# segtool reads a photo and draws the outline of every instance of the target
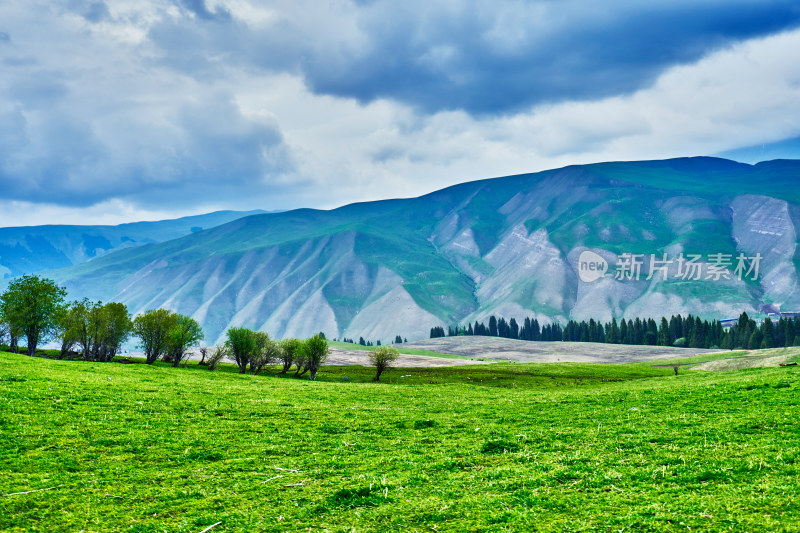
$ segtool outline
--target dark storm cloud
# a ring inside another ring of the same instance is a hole
[[[356,99],[365,103],[382,97],[409,104],[425,112],[461,109],[476,115],[512,113],[536,104],[573,100],[586,100],[628,93],[647,86],[668,67],[697,60],[712,51],[744,39],[771,34],[800,25],[800,4],[795,0],[761,0],[647,2],[615,1],[605,2],[493,2],[490,9],[480,2],[441,3],[373,1],[350,4],[351,16],[361,41],[353,46],[352,27],[345,30],[308,23],[308,6],[290,7],[268,28],[246,27],[247,21],[234,21],[226,27],[154,28],[152,36],[164,51],[164,60],[188,70],[203,70],[202,59],[223,53],[230,62],[246,62],[273,71],[286,70],[301,73],[315,93]],[[218,18],[223,9],[210,14],[203,1],[180,0],[202,19]]]
[[[314,54],[304,68],[309,84],[317,92],[368,101],[378,98],[396,99],[427,111],[459,108],[477,114],[515,111],[534,104],[577,99],[592,99],[634,91],[649,84],[666,67],[699,59],[710,51],[738,40],[771,33],[797,25],[800,20],[800,4],[793,0],[774,2],[700,2],[671,4],[603,2],[604,9],[586,8],[587,3],[569,3],[574,12],[558,20],[544,18],[525,27],[518,43],[498,50],[485,35],[499,21],[483,18],[469,9],[449,18],[443,13],[437,20],[425,21],[413,15],[399,16],[391,9],[375,6],[376,14],[365,18],[364,28],[370,43],[363,53],[335,62],[324,54]],[[445,56],[436,62],[437,49]]]

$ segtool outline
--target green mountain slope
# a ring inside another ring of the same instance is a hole
[[[264,212],[260,211],[222,211],[170,220],[131,223],[112,226],[49,225],[45,226],[0,228],[0,277],[6,278],[39,271],[70,266],[108,253],[115,250],[149,243],[162,242],[226,223],[239,218]]]
[[[773,161],[751,166],[715,158],[689,158],[676,160],[594,164],[461,184],[417,198],[355,204],[328,211],[305,209],[282,213],[254,215],[170,241],[119,251],[51,274],[68,287],[73,295],[126,302],[134,312],[163,305],[193,316],[203,323],[211,342],[233,324],[262,328],[277,336],[306,335],[321,330],[331,335],[388,340],[397,335],[424,337],[431,327],[484,319],[490,314],[564,321],[571,317],[608,319],[626,315],[657,316],[684,313],[723,318],[769,305],[799,311],[797,236],[800,232],[800,161]],[[613,279],[625,253],[641,254],[644,275],[654,254],[659,259],[699,254],[700,280],[680,278],[676,261],[663,272],[669,279]],[[593,282],[582,281],[578,273],[578,256],[590,248],[609,263],[609,276]],[[750,258],[760,254],[758,280],[732,275],[738,253]],[[727,278],[715,279],[709,267],[713,254],[724,254],[731,261]]]

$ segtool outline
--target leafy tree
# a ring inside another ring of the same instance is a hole
[[[305,347],[305,341],[301,341],[294,358],[294,363],[296,366],[294,377],[299,377],[306,373],[310,368],[309,364],[309,360],[306,354]]]
[[[25,275],[12,281],[6,291],[0,297],[0,316],[12,332],[12,336],[17,332],[25,335],[27,339],[27,355],[34,355],[39,342],[45,342],[57,331],[58,319],[61,314],[67,290],[55,284],[52,280],[33,275]]]
[[[243,327],[234,327],[227,330],[227,337],[226,345],[230,354],[236,362],[239,369],[239,373],[245,373],[251,357],[255,350],[255,343],[256,341],[253,330]]]
[[[395,344],[399,344],[403,342],[402,337],[399,335],[398,334],[395,338],[394,342]]]
[[[253,374],[258,374],[264,366],[271,363],[276,360],[280,352],[278,343],[270,338],[267,332],[260,331],[253,331],[252,334],[254,338],[253,346],[254,350],[250,358],[250,369]]]
[[[318,335],[314,335],[303,343],[302,350],[306,365],[310,373],[309,379],[314,381],[319,368],[326,360],[330,352],[328,345],[326,340]]]
[[[92,360],[100,362],[110,362],[119,351],[121,346],[127,339],[132,329],[132,325],[127,308],[124,304],[113,302],[103,305],[99,302],[89,310],[88,317],[89,330],[91,334],[90,341],[91,356]],[[86,350],[83,356],[86,357]]]
[[[59,313],[58,320],[58,328],[60,332],[61,343],[60,358],[66,357],[74,348],[79,342],[81,334],[83,330],[85,310],[88,300],[84,299],[83,301],[76,300],[69,305],[62,308]]]
[[[204,339],[204,333],[198,322],[189,316],[177,314],[173,324],[168,330],[166,339],[167,353],[171,362],[174,367],[178,367],[182,360],[186,358],[190,348],[197,345],[200,341]]]
[[[132,325],[126,306],[120,303],[112,302],[104,305],[100,302],[92,302],[87,299],[74,302],[62,312],[60,322],[62,344],[61,355],[63,356],[76,345],[81,346],[83,358],[90,361],[105,362],[111,361],[130,334]]]
[[[169,346],[168,341],[168,336],[171,329],[177,322],[178,316],[176,313],[165,309],[147,310],[147,311],[133,320],[133,332],[141,341],[141,346],[145,353],[147,364],[152,364],[168,351]]]
[[[291,367],[295,362],[302,343],[299,339],[292,338],[281,340],[279,346],[280,349],[279,358],[282,364],[281,374],[286,374]]]
[[[388,346],[381,346],[369,352],[368,356],[372,365],[376,367],[376,376],[372,379],[375,381],[379,381],[380,375],[387,369],[393,366],[399,356],[399,352],[396,348]]]

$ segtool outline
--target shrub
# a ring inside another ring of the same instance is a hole
[[[295,338],[289,338],[281,341],[279,345],[280,351],[279,358],[283,364],[281,374],[286,374],[293,364],[294,364],[301,346],[301,341]]]
[[[324,338],[319,335],[314,335],[303,343],[301,351],[304,359],[304,366],[306,366],[310,373],[309,379],[313,381],[316,377],[317,372],[319,368],[326,360],[330,352],[327,342]]]
[[[371,364],[376,367],[377,372],[373,380],[378,381],[383,371],[391,367],[395,363],[399,356],[399,352],[396,348],[388,346],[379,346],[368,354]]]
[[[258,374],[264,366],[273,362],[277,359],[279,352],[278,344],[269,337],[268,333],[260,331],[253,331],[254,343],[253,341],[254,351],[250,358],[250,369],[253,374]]]
[[[222,346],[217,346],[210,356],[207,364],[209,370],[215,370],[219,363],[229,355],[227,346],[221,345]]]
[[[245,373],[251,357],[255,350],[255,342],[254,331],[243,327],[234,327],[227,330],[227,336],[226,347],[238,365],[239,373]]]

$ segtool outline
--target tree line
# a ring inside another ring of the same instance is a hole
[[[498,319],[493,315],[489,317],[488,326],[481,322],[475,321],[474,325],[470,323],[466,326],[449,326],[446,332],[442,326],[431,327],[430,338],[436,338],[448,336],[473,335],[491,336],[532,341],[562,341],[563,331],[559,323],[553,323],[542,326],[536,318],[525,318],[521,328],[514,317],[507,321],[502,317]]]
[[[39,345],[54,340],[60,340],[60,359],[79,353],[85,361],[110,362],[119,354],[123,344],[133,336],[139,339],[147,365],[162,360],[177,368],[204,339],[203,329],[194,318],[165,309],[152,309],[132,318],[125,304],[114,302],[104,303],[87,299],[66,302],[66,290],[51,280],[32,275],[26,275],[12,281],[7,289],[0,297],[0,341],[9,339],[9,351],[19,352],[19,341],[24,337],[27,342],[26,353],[34,356]],[[257,375],[266,365],[280,363],[284,375],[295,365],[295,377],[308,373],[311,380],[315,379],[318,371],[330,352],[324,334],[320,333],[305,340],[294,339],[272,340],[268,333],[241,327],[227,329],[225,342],[210,353],[207,347],[200,348],[202,358],[200,363],[213,371],[224,358],[234,359],[241,373],[248,371]]]
[[[481,335],[535,341],[593,342],[615,344],[672,346],[679,347],[731,349],[737,348],[750,349],[796,346],[800,346],[800,317],[791,318],[781,317],[775,322],[767,316],[760,324],[743,312],[736,322],[725,328],[719,320],[708,321],[695,316],[672,315],[669,319],[662,317],[658,322],[652,318],[615,319],[605,323],[593,319],[580,321],[570,320],[563,328],[557,323],[541,326],[536,319],[526,318],[521,328],[513,317],[508,321],[491,316],[488,327],[477,321],[466,326],[449,326],[446,332],[442,326],[431,327],[430,338],[464,335]]]

